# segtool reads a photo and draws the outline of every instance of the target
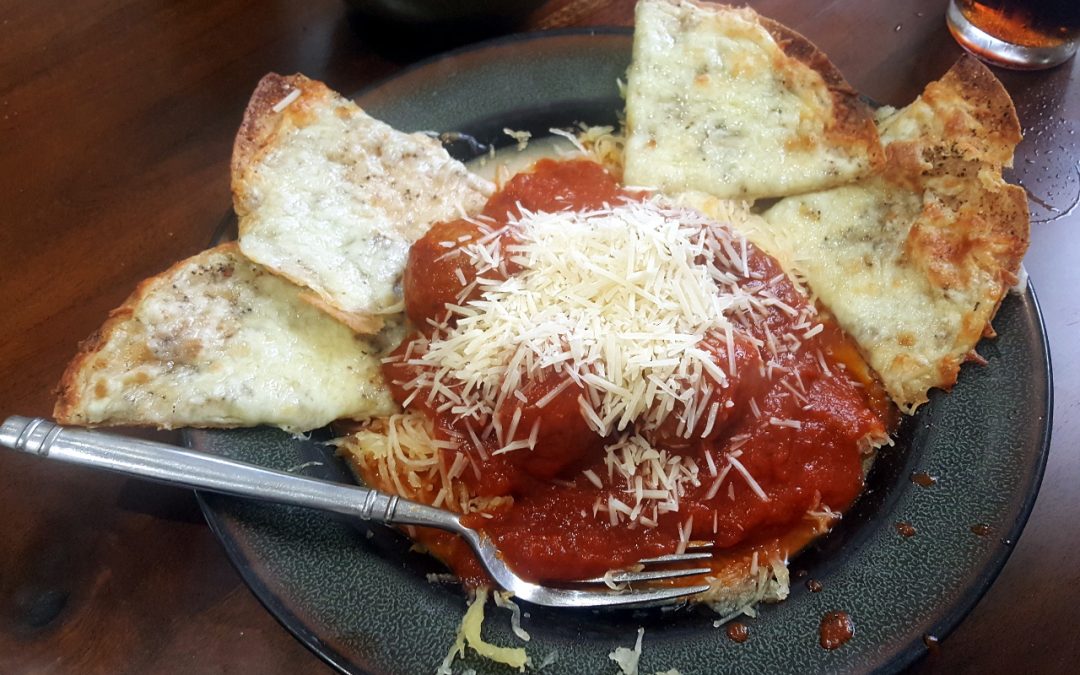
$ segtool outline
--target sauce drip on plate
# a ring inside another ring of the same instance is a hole
[[[850,640],[854,634],[854,625],[849,615],[843,611],[832,611],[825,614],[820,622],[819,633],[819,643],[822,648],[829,650],[837,649]]]
[[[749,628],[744,624],[737,621],[733,621],[727,625],[726,630],[727,637],[734,642],[741,644],[747,641],[749,637]]]
[[[916,528],[908,522],[898,522],[894,525],[897,531],[902,537],[909,538],[916,534]]]
[[[926,472],[916,472],[911,474],[911,481],[917,485],[924,488],[928,488],[933,486],[937,483],[937,479]]]

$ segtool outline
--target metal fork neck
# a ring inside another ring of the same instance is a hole
[[[179,486],[329,511],[388,524],[424,525],[460,532],[462,527],[457,515],[452,513],[358,486],[345,485],[286,473],[156,442],[73,428],[65,428],[43,419],[12,416],[0,426],[0,444],[13,449],[53,459],[140,477]]]

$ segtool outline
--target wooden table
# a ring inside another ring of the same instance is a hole
[[[131,290],[138,281],[203,248],[230,203],[227,168],[233,135],[252,86],[265,71],[303,72],[347,93],[385,77],[430,51],[431,44],[348,15],[338,0],[243,2],[239,0],[31,2],[5,1],[0,18],[0,285],[4,314],[0,329],[0,414],[50,415],[53,385],[76,347]],[[325,668],[266,613],[239,579],[203,522],[191,493],[48,463],[0,451],[0,515],[0,673],[322,672]],[[934,672],[1073,672],[1080,659],[1080,573],[1075,556],[1080,530],[1080,352],[1074,347],[1080,335],[1080,213],[1063,214],[1080,194],[1077,135],[1080,124],[1080,62],[1039,73],[998,73],[1015,98],[1027,137],[1019,149],[1013,177],[1031,190],[1034,223],[1027,267],[1040,298],[1052,347],[1056,385],[1054,441],[1042,490],[1027,529],[1000,578],[964,624],[915,670]],[[752,5],[806,34],[830,55],[854,86],[877,101],[904,105],[960,54],[943,21],[944,0],[896,3],[885,0],[763,0]],[[518,28],[631,24],[632,1],[550,1]]]

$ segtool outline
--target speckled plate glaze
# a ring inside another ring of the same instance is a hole
[[[1030,290],[1006,298],[994,323],[1000,337],[980,344],[987,366],[965,366],[952,394],[939,393],[902,427],[896,447],[885,449],[870,474],[866,491],[838,528],[792,561],[792,596],[784,603],[762,607],[758,619],[748,620],[750,640],[737,645],[712,625],[716,617],[704,609],[599,614],[528,607],[522,624],[533,637],[525,646],[536,664],[554,651],[557,659],[547,672],[593,674],[618,672],[608,655],[616,646],[632,646],[638,627],[645,627],[641,673],[677,668],[683,674],[901,670],[925,652],[924,635],[943,637],[968,613],[1002,568],[1028,517],[1040,483],[1049,444],[1051,380],[1048,352],[1036,299]],[[458,586],[429,582],[426,575],[441,570],[431,559],[408,551],[408,543],[397,533],[305,510],[201,494],[202,509],[239,572],[270,611],[309,648],[343,673],[433,673],[447,652],[465,608],[465,596]],[[630,32],[599,30],[519,36],[452,53],[420,65],[358,96],[367,111],[403,130],[461,131],[475,140],[452,145],[464,157],[511,141],[500,133],[504,126],[544,134],[550,126],[612,122],[621,105],[616,86],[630,59]],[[273,429],[191,432],[186,436],[193,447],[276,468],[344,482],[352,476],[323,444],[326,434],[301,442]],[[848,611],[855,625],[854,639],[833,652],[818,647],[820,617],[831,609]],[[509,612],[489,606],[484,635],[500,645],[522,645],[509,629]],[[511,670],[469,657],[455,664],[455,672],[502,673]],[[923,489],[909,480],[915,470],[939,477],[936,485]],[[894,528],[897,522],[911,523],[918,533],[906,539]],[[824,589],[811,594],[803,582],[817,579]],[[971,529],[980,523],[989,526],[981,537]]]

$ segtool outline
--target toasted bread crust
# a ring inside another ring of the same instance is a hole
[[[931,234],[918,221],[905,242],[908,253],[920,259],[932,284],[944,290],[969,285],[973,269],[981,269],[998,279],[1004,290],[1015,282],[1031,234],[1026,193],[1023,188],[1005,183],[1000,174],[1001,167],[1011,165],[1014,148],[1023,136],[1011,97],[990,70],[975,58],[967,55],[960,58],[940,80],[929,84],[920,98],[940,121],[941,137],[926,129],[922,138],[897,140],[888,145],[890,157],[896,158],[897,166],[886,174],[895,179],[901,171],[910,173],[903,182],[917,181],[921,189],[928,190],[957,215],[954,223]]]
[[[97,372],[111,365],[107,363],[92,364],[93,359],[109,341],[116,331],[134,315],[135,308],[141,303],[160,278],[171,276],[190,263],[186,258],[174,264],[158,275],[142,280],[120,306],[112,310],[103,324],[87,338],[79,343],[77,353],[69,363],[54,391],[56,398],[52,417],[60,424],[79,425],[90,425],[84,413],[85,401],[81,382]],[[228,242],[207,251],[239,255],[239,248],[235,242]]]
[[[928,208],[912,226],[904,245],[905,254],[924,271],[931,285],[944,293],[956,289],[984,288],[981,301],[987,303],[988,309],[978,307],[967,314],[954,341],[955,349],[936,363],[936,379],[922,380],[899,384],[895,392],[902,407],[913,409],[928,400],[927,388],[951,389],[957,381],[962,363],[983,360],[974,349],[981,338],[995,336],[991,323],[1008,289],[1016,283],[1019,267],[1028,246],[1028,210],[1025,190],[1014,185],[1002,184],[997,190],[971,191],[970,200],[951,222],[939,222]]]
[[[863,147],[871,164],[871,173],[878,171],[884,165],[885,156],[870,109],[859,97],[857,92],[846,80],[827,55],[801,34],[774,20],[758,15],[758,21],[772,37],[785,55],[809,67],[820,75],[828,88],[833,104],[833,121],[826,131],[833,144],[845,147]]]
[[[1021,127],[1013,101],[1003,85],[988,67],[973,56],[964,54],[939,81],[929,84],[922,97],[934,99],[940,90],[950,90],[965,102],[965,112],[975,119],[981,128],[980,133],[969,139],[972,142],[982,142],[984,146],[984,160],[1002,166],[1012,166],[1013,149],[1022,139]]]
[[[321,310],[349,327],[359,335],[374,335],[384,326],[384,319],[380,316],[372,313],[354,312],[346,312],[326,302],[318,294],[311,292],[304,292],[299,296],[302,300]],[[297,283],[301,283],[293,279],[289,279]],[[287,279],[290,275],[283,274]]]
[[[263,152],[279,128],[297,114],[296,100],[283,110],[277,111],[273,108],[283,101],[295,90],[300,90],[299,98],[316,99],[327,98],[330,90],[320,82],[312,80],[300,74],[285,76],[270,72],[259,81],[245,109],[241,125],[234,140],[230,165],[232,190],[234,195],[234,204],[241,205],[245,201],[239,198],[245,187],[244,177],[249,167],[254,165],[258,156]]]

